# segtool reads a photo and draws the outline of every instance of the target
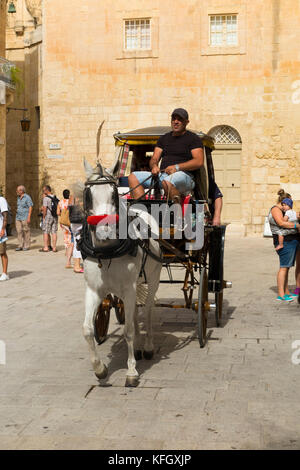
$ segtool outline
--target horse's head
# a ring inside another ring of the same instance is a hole
[[[83,201],[84,209],[88,224],[93,227],[96,227],[96,235],[97,239],[102,240],[109,237],[110,230],[107,230],[107,226],[116,224],[118,220],[118,193],[116,180],[113,176],[113,170],[108,170],[102,167],[99,162],[94,169],[86,160],[84,163],[87,179],[85,183],[85,187],[83,197]]]

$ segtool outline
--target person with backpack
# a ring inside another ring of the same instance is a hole
[[[8,258],[6,250],[6,242],[7,238],[6,229],[7,223],[8,207],[6,199],[0,195],[0,256],[2,264],[2,274],[0,277],[0,281],[4,281],[9,280],[9,275],[7,274],[8,264]]]
[[[58,221],[57,208],[59,201],[57,197],[51,193],[51,188],[48,184],[43,187],[43,207],[42,205],[43,223],[42,227],[43,233],[43,237],[44,247],[38,251],[43,252],[49,252],[49,237],[53,238],[52,239],[52,250],[55,254],[57,251],[56,245],[57,241]]]

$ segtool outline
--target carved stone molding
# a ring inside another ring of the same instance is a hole
[[[25,0],[26,5],[27,9],[32,17],[35,19],[37,25],[42,24],[42,0]]]

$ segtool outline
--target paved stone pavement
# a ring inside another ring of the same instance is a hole
[[[205,348],[200,349],[196,334],[196,316],[194,312],[182,309],[155,308],[154,325],[156,354],[153,360],[137,362],[142,381],[137,389],[124,388],[127,354],[122,329],[112,312],[108,340],[99,347],[109,369],[108,378],[99,385],[92,371],[85,341],[82,335],[84,287],[83,276],[64,268],[64,252],[60,233],[60,252],[45,254],[37,252],[41,245],[41,232],[33,233],[32,249],[27,252],[15,252],[16,238],[11,236],[8,243],[10,281],[0,284],[0,339],[6,344],[6,365],[0,365],[0,449],[7,449],[220,449],[295,449],[300,447],[300,365],[292,363],[292,354],[299,358],[291,343],[300,339],[300,308],[296,301],[288,305],[277,303],[275,286],[278,261],[270,239],[226,237],[225,278],[233,282],[233,288],[224,291],[224,310],[221,328],[215,326],[213,312],[209,318],[209,339]],[[161,284],[158,294],[159,301],[183,300],[181,286]],[[294,268],[290,274],[291,286],[294,281]]]

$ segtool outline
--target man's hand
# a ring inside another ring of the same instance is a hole
[[[164,170],[164,172],[168,174],[169,175],[170,175],[176,172],[176,170],[175,165],[171,165],[167,167]]]
[[[4,236],[5,232],[5,231],[3,228],[0,232],[0,238],[2,238]]]
[[[212,221],[212,225],[215,226],[219,226],[221,225],[221,221],[219,216],[214,216]]]
[[[152,169],[151,171],[152,175],[157,176],[160,172],[160,167],[159,169],[158,165],[153,165]]]

